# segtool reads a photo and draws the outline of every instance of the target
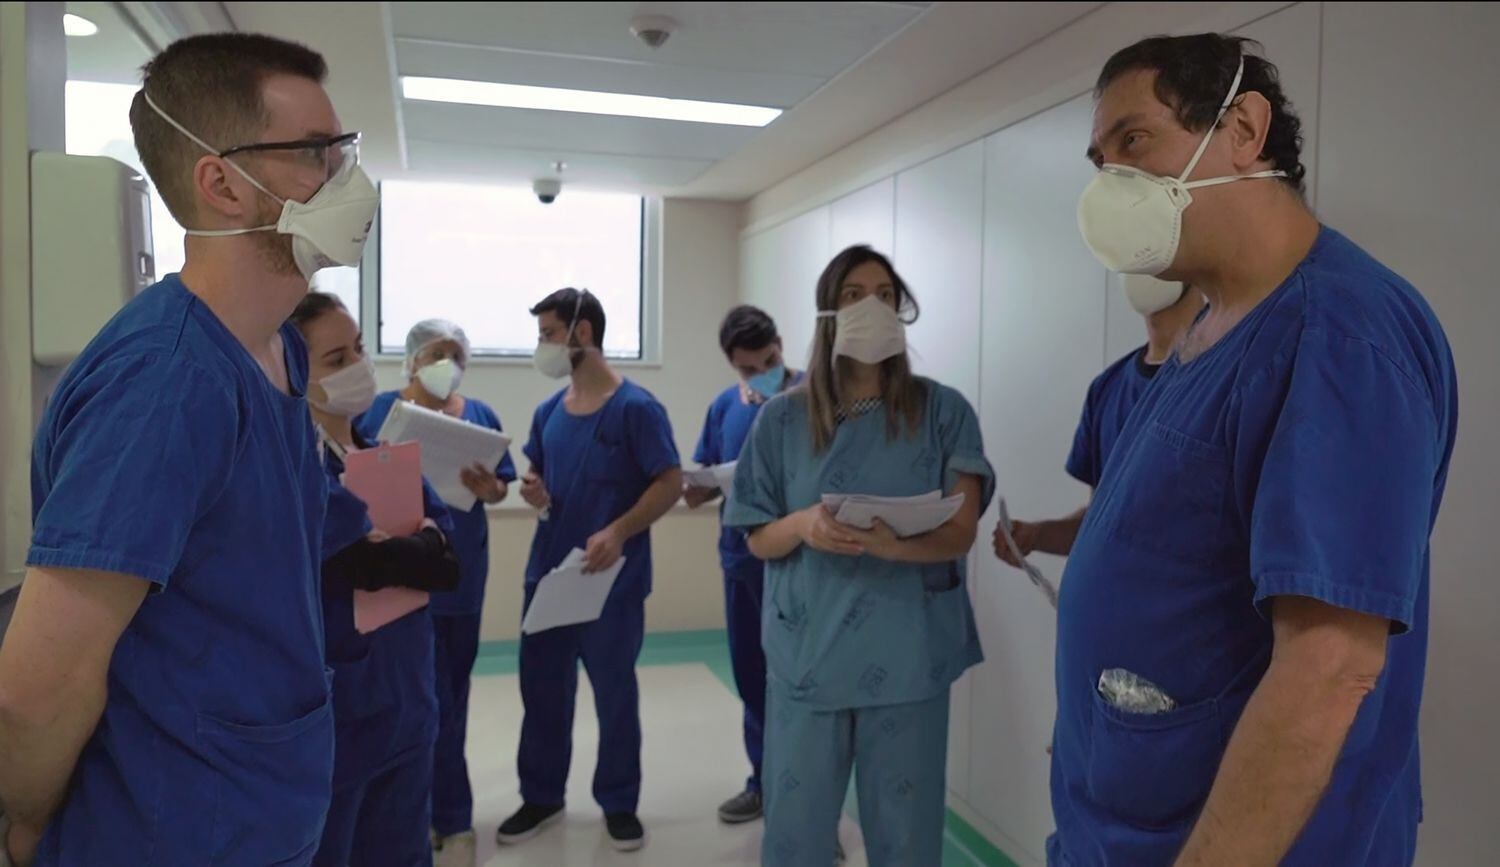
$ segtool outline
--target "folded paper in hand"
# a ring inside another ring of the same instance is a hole
[[[695,470],[687,471],[684,475],[684,483],[689,486],[706,489],[718,489],[727,495],[731,489],[737,466],[737,462],[731,462]]]
[[[584,573],[585,551],[575,548],[559,566],[540,580],[522,623],[523,634],[530,635],[558,627],[595,621],[600,617],[609,594],[627,559],[622,557],[611,567],[601,572]]]
[[[963,493],[944,498],[939,490],[912,497],[885,497],[866,495],[826,494],[822,501],[840,523],[861,529],[870,529],[877,518],[892,528],[898,537],[907,538],[936,530],[955,516],[965,501]]]
[[[998,498],[999,527],[1012,556],[1021,563],[1023,569],[1033,584],[1048,600],[1055,610],[1058,606],[1058,590],[1035,566],[1024,560],[1010,530],[1012,523],[1004,498]]]
[[[399,399],[394,403],[377,436],[381,442],[400,443],[414,441],[421,442],[422,472],[442,500],[450,506],[461,511],[471,510],[478,499],[462,482],[461,473],[478,463],[493,474],[511,444],[511,439],[502,433]]]

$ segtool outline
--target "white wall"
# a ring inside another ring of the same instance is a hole
[[[66,74],[62,27],[63,3],[9,3],[0,5],[0,408],[0,512],[0,592],[19,584],[30,536],[30,446],[43,395],[57,374],[36,367],[32,362],[29,155],[34,150],[64,150],[63,91]]]
[[[621,367],[622,374],[651,391],[666,407],[683,460],[688,465],[710,400],[735,378],[718,347],[717,337],[720,320],[735,302],[739,257],[739,204],[669,199],[662,204],[661,259],[662,363]],[[713,509],[696,515],[680,507],[661,521],[653,534],[656,589],[648,603],[648,630],[723,628],[722,592],[715,550],[718,532]],[[514,492],[510,500],[491,512],[491,569],[482,635],[484,640],[515,639],[520,619],[521,585],[535,517]],[[522,473],[528,464],[521,453],[535,408],[563,385],[537,374],[528,361],[475,361],[467,371],[462,391],[493,405],[516,444],[510,452]],[[400,360],[381,360],[376,366],[383,389],[400,386]],[[529,317],[525,308],[500,314]],[[536,301],[551,290],[540,288]]]
[[[1262,40],[1303,120],[1310,199],[1323,217],[1415,282],[1435,304],[1453,343],[1463,390],[1460,443],[1434,545],[1432,644],[1423,735],[1427,806],[1420,862],[1435,865],[1491,863],[1500,857],[1500,838],[1487,788],[1500,773],[1500,699],[1486,686],[1500,662],[1500,590],[1489,578],[1500,551],[1483,522],[1500,481],[1500,463],[1486,447],[1500,414],[1500,350],[1492,335],[1500,324],[1500,297],[1487,253],[1500,220],[1500,173],[1481,150],[1500,137],[1500,120],[1474,103],[1500,86],[1500,66],[1491,47],[1500,33],[1500,8],[1473,4],[1111,4],[980,77],[773,188],[746,206],[742,296],[774,313],[788,334],[810,330],[813,282],[828,258],[848,241],[891,242],[896,263],[926,307],[910,338],[926,371],[976,397],[987,445],[1013,514],[1039,516],[1067,513],[1082,503],[1087,491],[1066,476],[1062,466],[1088,381],[1108,362],[1144,341],[1144,329],[1077,235],[1074,205],[1093,170],[1081,156],[1089,135],[1092,77],[1110,52],[1147,33],[1231,30]],[[1020,574],[998,563],[980,546],[971,590],[988,660],[954,690],[949,803],[1021,863],[1042,864],[1044,839],[1052,827],[1046,754],[1055,707],[1052,667],[1055,621]],[[1041,556],[1037,565],[1055,578],[1063,561]]]
[[[1500,8],[1492,4],[1327,4],[1324,11],[1321,146],[1318,198],[1322,216],[1422,289],[1440,317],[1454,350],[1460,389],[1459,433],[1443,508],[1434,539],[1430,651],[1422,727],[1426,819],[1420,839],[1421,864],[1432,865],[1500,863],[1500,812],[1495,808],[1494,781],[1500,778],[1500,695],[1494,687],[1500,667],[1500,587],[1495,578],[1500,549],[1493,523],[1500,468],[1494,445],[1500,418],[1500,289],[1493,253],[1500,219],[1500,171],[1488,144],[1500,140],[1500,118],[1487,108],[1500,84],[1500,59],[1493,48],[1500,37]]]

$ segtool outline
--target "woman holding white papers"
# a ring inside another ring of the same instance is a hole
[[[481,616],[489,566],[487,505],[502,502],[518,474],[508,452],[493,472],[479,465],[463,473],[462,482],[478,500],[468,510],[448,509],[454,528],[451,539],[462,569],[461,583],[454,592],[434,594],[430,603],[436,638],[436,679],[440,716],[439,733],[433,772],[433,831],[443,867],[472,867],[474,862],[473,797],[464,753],[471,672],[478,652]],[[494,431],[502,431],[501,421],[490,405],[458,392],[470,355],[470,345],[464,330],[449,320],[429,319],[414,324],[407,337],[403,373],[408,378],[404,389],[381,393],[356,423],[362,434],[373,442],[398,398]]]
[[[356,592],[401,586],[430,591],[452,590],[459,582],[459,565],[445,537],[453,531],[445,507],[428,485],[422,485],[424,521],[416,534],[392,537],[373,529],[368,505],[342,483],[350,453],[368,445],[355,431],[350,419],[367,408],[375,393],[374,367],[365,355],[356,323],[335,296],[312,292],[300,303],[291,320],[305,338],[309,354],[309,402],[322,439],[321,455],[328,478],[329,496],[323,535],[322,592],[327,664],[332,668],[335,747],[332,801],[314,865],[431,865],[432,853],[429,839],[431,771],[438,719],[434,681],[432,620],[424,606],[365,634],[356,629]]]
[[[983,658],[964,581],[965,561],[993,490],[993,472],[985,457],[977,417],[968,402],[952,388],[913,375],[906,353],[904,324],[917,316],[917,302],[885,257],[866,247],[851,247],[832,260],[817,284],[818,326],[806,385],[767,402],[741,455],[724,523],[748,529],[751,552],[767,561],[763,639],[769,675],[764,775],[766,825],[762,863],[776,867],[827,867],[835,856],[836,830],[851,769],[857,766],[859,810],[871,867],[941,863],[949,689],[962,672]],[[838,523],[823,501],[825,495],[915,497],[936,491],[964,497],[956,515],[932,531],[904,539],[880,520],[869,531]]]

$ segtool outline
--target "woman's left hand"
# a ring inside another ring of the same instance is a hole
[[[843,530],[854,537],[867,555],[886,560],[896,560],[895,554],[900,548],[902,541],[891,527],[877,517],[871,529],[863,530],[847,525],[840,525]]]

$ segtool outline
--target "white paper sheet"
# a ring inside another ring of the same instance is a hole
[[[835,518],[841,523],[861,529],[870,529],[877,518],[889,525],[899,537],[906,538],[923,534],[939,528],[953,517],[963,505],[965,497],[961,494],[943,499],[940,490],[913,497],[883,497],[867,495],[825,495],[823,499],[825,506],[835,513]]]
[[[706,489],[717,489],[727,497],[731,490],[738,462],[731,462],[726,464],[722,464],[684,472],[684,483],[688,486]]]
[[[461,511],[471,510],[477,500],[460,479],[463,470],[479,464],[493,473],[511,444],[511,439],[502,433],[397,399],[382,425],[377,438],[383,442],[399,443],[416,441],[422,444],[422,473],[446,504]]]
[[[1056,587],[1034,566],[1025,560],[1020,554],[1019,548],[1011,534],[1010,529],[1012,522],[1004,498],[998,498],[999,526],[1012,556],[1021,562],[1023,569],[1033,584],[1047,599],[1055,610],[1058,606],[1058,592]]]
[[[627,559],[622,557],[610,568],[602,572],[587,574],[583,573],[585,552],[575,548],[559,566],[540,580],[524,619],[522,627],[524,634],[533,634],[559,627],[595,621],[600,617],[608,596]]]

